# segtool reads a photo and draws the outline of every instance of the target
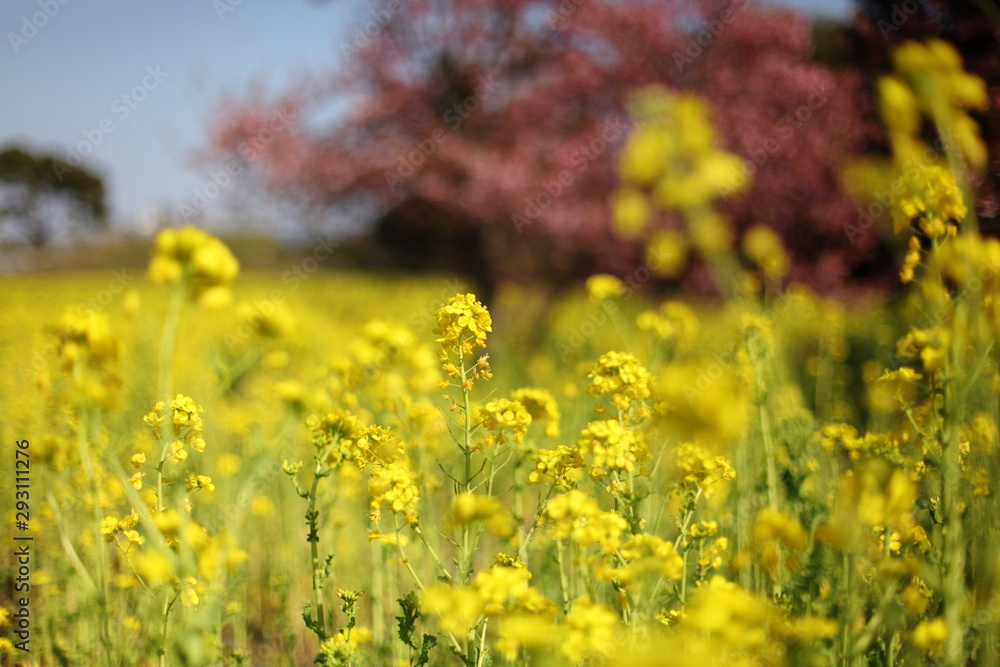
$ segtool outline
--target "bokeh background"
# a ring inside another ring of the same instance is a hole
[[[321,235],[346,243],[333,262],[368,268],[459,272],[488,299],[503,282],[529,282],[559,292],[598,270],[621,274],[642,263],[639,244],[615,232],[612,215],[616,160],[632,122],[624,109],[631,91],[654,82],[707,98],[722,145],[745,160],[750,188],[724,205],[738,234],[759,222],[776,228],[794,258],[789,278],[826,293],[891,288],[899,249],[885,233],[887,219],[865,214],[878,189],[851,176],[886,154],[887,141],[873,96],[876,76],[888,70],[887,50],[906,39],[941,36],[958,46],[969,70],[985,78],[997,96],[992,2],[600,2],[312,2],[275,3],[222,1],[147,6],[130,3],[9,2],[0,11],[6,41],[0,67],[12,93],[0,112],[0,212],[0,271],[13,272],[82,267],[127,258],[159,228],[193,222],[228,237],[255,238],[244,261],[269,261],[284,248],[311,244]],[[996,211],[993,163],[978,178],[980,227],[990,231]],[[694,263],[681,275],[652,286],[711,289]],[[991,111],[976,115],[990,146],[996,139],[996,115]],[[656,223],[667,229],[678,224],[667,216]],[[66,177],[58,165],[79,169]],[[565,169],[573,182],[558,185]]]

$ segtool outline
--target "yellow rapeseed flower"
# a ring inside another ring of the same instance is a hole
[[[482,424],[482,428],[489,432],[486,438],[486,446],[502,445],[509,440],[519,443],[523,441],[524,437],[531,422],[531,416],[525,408],[519,401],[501,398],[487,403],[479,409],[478,413]]]
[[[627,291],[625,284],[619,279],[609,274],[596,274],[587,278],[586,283],[586,288],[589,300],[592,305],[600,305],[603,301],[620,297],[625,295]]]
[[[611,351],[602,355],[594,365],[588,376],[592,379],[587,392],[592,395],[610,395],[614,405],[622,410],[627,410],[633,401],[640,402],[650,398],[652,380],[649,373],[632,353]]]
[[[371,499],[370,503],[371,509],[376,510],[381,507],[385,507],[398,514],[402,515],[408,523],[417,523],[417,506],[419,502],[419,493],[414,476],[405,460],[399,460],[387,465],[374,465],[371,471],[368,486]]]
[[[613,229],[620,237],[628,239],[637,238],[649,224],[653,216],[652,208],[646,195],[634,188],[626,186],[619,189],[612,195],[610,204],[611,208]]]
[[[158,235],[154,245],[153,254],[147,274],[153,283],[172,283],[184,282],[187,286],[191,297],[209,309],[215,309],[228,305],[231,297],[228,287],[239,274],[239,263],[225,244],[217,238],[193,226],[188,226],[180,229],[164,229]]]
[[[582,662],[588,655],[610,657],[613,653],[618,625],[618,615],[607,606],[593,602],[588,595],[574,601],[564,620],[564,627],[563,639],[558,648],[559,656],[574,664]]]
[[[486,335],[492,331],[492,319],[486,307],[477,300],[473,294],[460,294],[453,297],[439,309],[437,315],[438,323],[433,332],[439,336],[437,342],[442,343],[444,352],[460,352],[465,355],[471,355],[474,346],[485,347]]]
[[[535,464],[535,468],[528,474],[528,484],[552,483],[562,488],[567,489],[573,486],[576,480],[571,471],[584,467],[584,463],[579,449],[561,445],[551,449],[540,449],[530,457]]]
[[[638,461],[645,459],[647,453],[645,441],[639,433],[622,425],[618,420],[602,420],[589,423],[583,430],[576,444],[579,450],[590,455],[598,468],[623,471],[633,471]]]
[[[948,636],[948,630],[946,622],[943,618],[940,617],[924,621],[917,625],[912,632],[911,639],[914,645],[926,652],[936,652],[940,650]]]
[[[557,402],[548,390],[540,387],[531,387],[514,390],[511,394],[512,399],[521,404],[533,420],[542,420],[545,424],[545,435],[550,438],[557,438],[560,433],[560,426],[561,413]]]
[[[780,236],[771,228],[765,225],[755,225],[748,230],[744,236],[742,245],[744,254],[758,267],[766,277],[773,279],[779,279],[787,273],[790,262]]]

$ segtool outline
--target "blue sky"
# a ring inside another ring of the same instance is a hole
[[[4,0],[0,8],[0,78],[7,92],[0,108],[0,146],[15,143],[68,160],[76,152],[89,152],[83,164],[105,177],[113,219],[119,226],[130,227],[157,206],[174,210],[206,182],[206,176],[192,160],[192,153],[202,146],[215,101],[223,94],[244,92],[252,82],[262,82],[277,89],[302,68],[329,66],[337,61],[341,42],[368,19],[369,4],[363,0],[337,0],[321,3],[298,0],[175,0],[165,2],[125,0]],[[851,0],[781,0],[784,4],[812,13],[844,17],[851,15]],[[219,201],[207,213],[224,216]]]

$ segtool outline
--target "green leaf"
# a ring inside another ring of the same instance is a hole
[[[412,649],[417,650],[418,648],[413,640],[416,622],[420,617],[419,607],[417,593],[413,590],[403,598],[396,601],[400,604],[402,615],[396,617],[399,627],[398,631],[401,641]]]
[[[303,607],[302,616],[304,622],[307,628],[313,631],[319,639],[320,644],[328,638],[320,626],[317,620],[313,619],[312,614],[312,602],[306,602]]]
[[[414,663],[414,667],[422,667],[428,664],[429,658],[429,650],[438,644],[435,636],[425,634],[423,637],[422,644],[419,655],[416,662]]]

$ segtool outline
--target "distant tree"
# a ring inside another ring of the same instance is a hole
[[[105,185],[100,177],[80,167],[73,166],[53,157],[33,155],[17,147],[10,147],[0,152],[0,222],[8,232],[37,247],[50,242],[59,230],[100,227],[106,223]]]
[[[759,222],[769,222],[788,238],[797,263],[792,277],[822,288],[840,283],[871,257],[877,242],[868,237],[851,247],[843,230],[854,209],[837,188],[838,163],[864,145],[867,130],[854,120],[860,78],[811,63],[809,24],[791,12],[754,13],[746,0],[697,2],[588,0],[380,0],[339,47],[343,61],[332,74],[301,78],[283,96],[224,100],[212,131],[213,160],[236,160],[258,189],[313,210],[337,210],[362,202],[370,204],[377,238],[414,266],[458,255],[486,289],[505,279],[567,282],[593,271],[629,272],[641,262],[636,244],[618,239],[611,232],[608,198],[616,184],[615,157],[630,127],[624,104],[631,91],[654,82],[696,92],[708,99],[724,146],[744,157],[754,175],[752,191],[728,206],[739,231]],[[658,224],[677,225],[666,215]]]

